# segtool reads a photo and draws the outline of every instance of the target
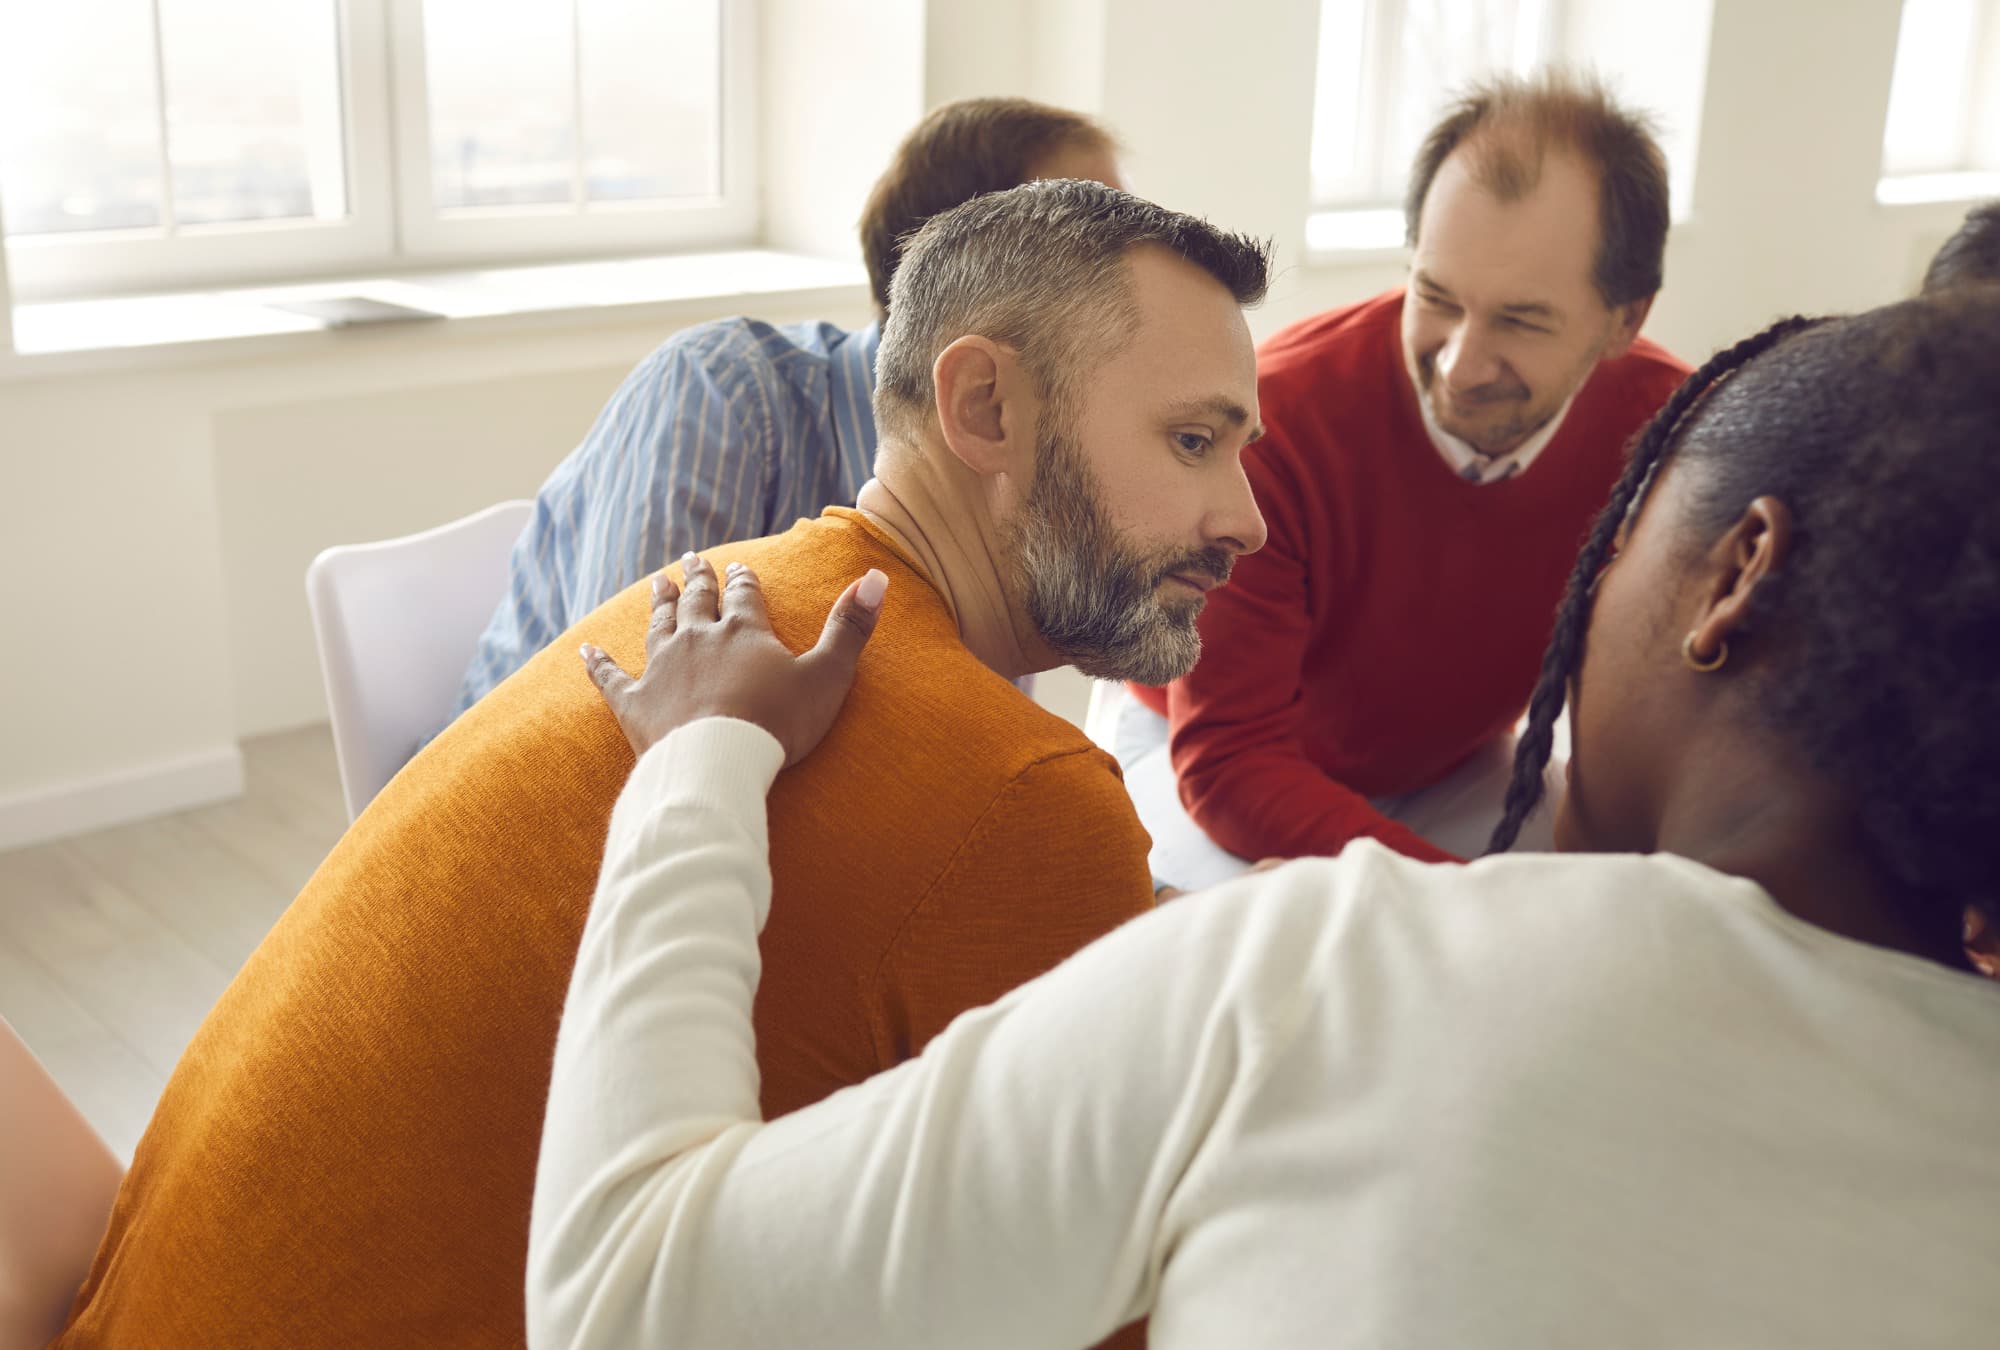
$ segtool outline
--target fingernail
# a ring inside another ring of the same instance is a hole
[[[689,551],[683,555],[681,561],[685,572],[698,564],[700,560],[695,552]]]
[[[587,662],[591,661],[595,650],[591,644],[587,643],[582,643],[579,648],[579,653],[583,660]]]
[[[726,574],[733,576],[745,569],[741,562],[731,561],[726,568]]]
[[[885,573],[877,569],[870,569],[861,581],[857,589],[856,598],[859,604],[872,611],[879,608],[888,585],[888,579]]]
[[[662,599],[666,597],[671,580],[663,573],[656,573],[653,579],[652,586],[652,594],[657,599]]]

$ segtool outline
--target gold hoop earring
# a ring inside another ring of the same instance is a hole
[[[1709,673],[1720,669],[1728,659],[1729,651],[1727,640],[1723,641],[1714,656],[1705,661],[1697,657],[1693,648],[1697,634],[1691,630],[1684,640],[1681,651],[1686,665],[1696,672]]]

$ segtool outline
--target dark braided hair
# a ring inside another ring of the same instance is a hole
[[[1757,496],[1773,495],[1791,508],[1799,540],[1785,566],[1757,588],[1743,630],[1757,653],[1741,684],[1750,716],[1794,745],[1810,767],[1854,801],[1861,845],[1912,904],[1907,916],[1923,930],[1953,934],[1967,903],[2000,915],[1993,858],[2000,833],[2000,493],[1993,481],[2000,398],[1993,353],[2000,350],[2000,289],[1972,286],[1853,316],[1816,322],[1790,318],[1718,355],[1689,378],[1637,440],[1632,457],[1571,575],[1530,708],[1502,818],[1488,851],[1506,849],[1539,799],[1552,731],[1579,659],[1595,583],[1619,529],[1637,507],[1670,454],[1691,476],[1682,526],[1702,548],[1730,527]]]
[[[1636,438],[1626,466],[1606,507],[1600,512],[1570,574],[1531,700],[1527,727],[1520,738],[1502,815],[1490,838],[1487,853],[1502,853],[1512,847],[1523,823],[1543,797],[1544,771],[1552,751],[1553,728],[1565,704],[1570,679],[1578,662],[1595,586],[1619,530],[1637,506],[1688,412],[1715,383],[1783,339],[1814,321],[1794,316],[1721,351],[1689,375]]]

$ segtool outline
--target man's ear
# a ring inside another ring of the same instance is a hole
[[[1785,565],[1795,537],[1795,527],[1789,507],[1779,498],[1766,496],[1755,499],[1709,551],[1707,562],[1713,571],[1691,630],[1693,652],[1704,658],[1717,653],[1734,635],[1745,634],[1754,591]]]
[[[1600,357],[1601,360],[1611,360],[1623,356],[1635,342],[1649,314],[1655,297],[1649,296],[1614,307],[1614,326],[1610,340]]]
[[[954,340],[937,356],[932,370],[938,422],[945,445],[970,471],[983,476],[1018,470],[1015,440],[1024,423],[1019,401],[1020,369],[1010,350],[984,337],[969,335]]]

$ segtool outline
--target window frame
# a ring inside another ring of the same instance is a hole
[[[104,298],[153,292],[283,284],[511,261],[552,262],[753,244],[761,222],[756,105],[757,17],[755,0],[721,0],[721,196],[687,203],[608,203],[581,213],[570,208],[503,208],[477,219],[441,220],[431,208],[427,100],[423,93],[422,0],[335,0],[347,213],[342,219],[239,222],[0,239],[9,256],[12,303]]]
[[[425,37],[421,0],[396,0],[391,38],[395,117],[395,198],[401,256],[427,266],[528,259],[552,261],[621,254],[671,252],[751,243],[762,217],[757,183],[756,22],[753,6],[745,0],[720,0],[720,196],[679,202],[606,202],[581,211],[572,203],[468,209],[443,216],[434,206],[428,106],[425,81]]]
[[[1978,169],[1978,111],[1982,102],[1991,102],[1980,95],[1980,77],[1993,51],[1988,39],[2000,24],[1996,24],[1996,10],[2000,10],[1993,0],[1970,0],[1970,29],[1958,58],[1964,82],[1964,98],[1960,98],[1954,122],[1938,146],[1932,146],[1920,161],[1889,166],[1888,157],[1888,121],[1882,129],[1882,178],[1933,178],[1942,174],[1962,174]],[[1890,55],[1890,121],[1896,107],[1895,71],[1902,62],[1902,49]],[[1900,31],[1909,0],[1903,0],[1898,9],[1898,49],[1902,44]]]
[[[1971,165],[1991,171],[2000,169],[2000,0],[1985,0],[1975,37],[1978,50],[1975,59],[1972,96],[1968,99],[1966,153]]]
[[[175,226],[170,233],[157,228],[7,238],[14,302],[59,300],[294,279],[374,266],[394,256],[394,224],[388,171],[389,133],[383,0],[335,0],[347,214],[336,220],[274,220]],[[164,119],[164,92],[159,92],[159,116]]]
[[[1611,77],[1621,91],[1636,80],[1628,65],[1642,52],[1660,69],[1657,53],[1644,29],[1669,23],[1688,36],[1684,50],[1669,69],[1679,71],[1679,58],[1697,62],[1688,72],[1699,77],[1690,104],[1677,113],[1671,94],[1634,95],[1642,108],[1653,108],[1684,125],[1679,135],[1662,134],[1672,189],[1670,223],[1677,230],[1696,217],[1700,142],[1714,12],[1712,0],[1694,26],[1674,17],[1662,19],[1645,0],[1599,0],[1583,6],[1571,0],[1541,0],[1536,61],[1589,69]],[[1308,167],[1308,194],[1304,228],[1306,257],[1321,264],[1380,260],[1401,254],[1406,244],[1403,217],[1408,164],[1385,163],[1383,150],[1375,148],[1376,199],[1324,197],[1313,189]],[[1382,31],[1364,38],[1373,66],[1366,95],[1373,104],[1360,118],[1381,126],[1389,96],[1384,75],[1402,32],[1408,0],[1366,0],[1368,16],[1383,16]],[[1385,178],[1393,184],[1392,192],[1379,188]],[[1999,11],[2000,0],[1981,0]],[[1645,19],[1635,31],[1633,19]]]
[[[1408,164],[1392,161],[1387,143],[1391,100],[1395,97],[1391,78],[1398,67],[1401,39],[1408,22],[1408,0],[1361,0],[1365,6],[1362,25],[1365,58],[1356,120],[1357,138],[1363,148],[1358,158],[1367,166],[1355,176],[1354,183],[1367,182],[1367,191],[1323,197],[1308,175],[1308,216],[1373,214],[1402,207],[1402,188],[1385,186],[1406,176]],[[1568,0],[1539,0],[1544,6],[1538,43],[1543,61],[1563,59],[1560,49]],[[1318,75],[1315,71],[1315,100],[1318,96]]]

